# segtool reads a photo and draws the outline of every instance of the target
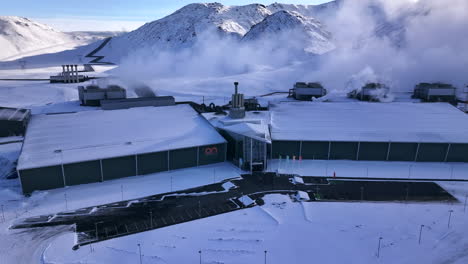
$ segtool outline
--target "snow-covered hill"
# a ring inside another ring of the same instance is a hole
[[[32,21],[26,18],[11,16],[0,16],[0,44],[1,48],[0,53],[0,60],[4,60],[4,59],[21,53],[30,52],[68,43],[73,41],[73,38],[68,34],[57,31],[46,25]]]
[[[0,61],[13,60],[28,56],[59,52],[95,42],[105,37],[118,35],[120,32],[61,32],[56,30],[49,26],[31,20],[27,18],[12,16],[0,16]]]
[[[289,41],[293,40],[300,42],[301,48],[308,52],[316,54],[322,54],[335,48],[331,41],[331,34],[325,30],[323,26],[319,21],[309,17],[306,17],[294,11],[281,10],[267,17],[262,21],[252,27],[248,33],[244,35],[243,40],[248,42],[251,41],[263,40],[267,41],[279,36],[283,37],[287,37]]]
[[[135,50],[145,47],[149,47],[159,50],[171,50],[190,47],[202,36],[206,36],[207,32],[221,38],[230,37],[234,39],[240,39],[251,30],[252,27],[262,22],[266,18],[280,11],[292,11],[301,16],[301,23],[306,23],[307,32],[311,28],[315,28],[313,32],[325,32],[322,25],[312,18],[313,16],[322,17],[326,14],[330,14],[338,8],[339,4],[332,2],[321,5],[306,5],[274,4],[267,6],[260,4],[253,4],[241,6],[225,6],[219,3],[204,3],[190,4],[180,9],[168,16],[158,20],[148,23],[136,30],[113,39],[98,55],[104,55],[109,60],[115,62],[129,53]],[[320,41],[325,42],[329,41],[330,34],[320,34]],[[276,24],[275,20],[280,19],[281,14],[276,16],[271,17],[271,23]],[[309,41],[313,41],[318,37],[313,34],[306,34],[310,37],[314,37]],[[330,47],[329,43],[317,45],[324,46]],[[282,31],[288,29],[288,27],[282,27]]]

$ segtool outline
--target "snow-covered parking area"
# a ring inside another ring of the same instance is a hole
[[[247,209],[126,237],[103,242],[72,251],[70,247],[74,240],[74,233],[63,234],[52,241],[43,254],[43,263],[139,263],[139,243],[141,247],[143,263],[198,263],[201,251],[202,263],[263,263],[266,249],[267,263],[425,263],[466,263],[468,257],[466,253],[468,217],[463,211],[463,204],[387,203],[351,203],[331,202],[294,203],[285,195],[268,195],[264,206]],[[382,237],[380,253],[380,258],[376,256],[379,237]],[[453,209],[450,226],[448,227],[449,210]],[[422,229],[421,244],[418,244],[421,225],[425,225]],[[468,185],[464,184],[465,192]]]

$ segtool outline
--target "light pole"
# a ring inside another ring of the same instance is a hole
[[[380,256],[380,254],[381,240],[384,238],[380,237],[379,238],[378,243],[377,258],[381,257]]]
[[[267,264],[267,250],[265,250],[264,253],[264,264]]]
[[[448,224],[448,228],[450,228],[451,218],[451,217],[453,210],[451,210],[453,209],[449,210],[449,215]]]
[[[468,197],[468,195],[465,195],[464,209],[464,214],[466,210],[467,201]]]
[[[121,185],[121,200],[123,201],[124,200],[123,189],[123,185]]]
[[[421,244],[422,231],[424,226],[425,225],[420,225],[419,239],[418,244]]]
[[[137,245],[139,248],[139,254],[140,264],[142,264],[142,259],[141,246],[139,242]]]
[[[199,263],[201,264],[202,262],[202,251],[200,250],[198,251],[199,255]]]
[[[68,210],[67,194],[65,192],[64,196],[65,202],[66,210]]]

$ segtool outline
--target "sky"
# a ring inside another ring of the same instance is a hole
[[[0,15],[22,16],[47,24],[61,31],[128,31],[133,30],[146,23],[163,17],[170,14],[183,6],[198,1],[190,0],[135,0],[131,1],[113,0],[81,0],[73,2],[68,2],[61,0],[2,0]],[[229,0],[223,1],[217,0],[226,5],[242,5],[256,3],[269,4],[275,2],[301,4],[318,4],[330,1],[328,0],[305,0],[263,1]]]

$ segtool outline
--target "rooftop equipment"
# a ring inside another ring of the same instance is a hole
[[[448,102],[456,105],[457,98],[456,100],[456,88],[450,84],[438,83],[421,83],[416,85],[414,91],[413,98],[418,98],[425,102]]]
[[[349,93],[348,92],[348,97],[357,99],[361,101],[365,101],[380,102],[383,98],[387,98],[387,97],[389,93],[389,89],[385,84],[377,83],[368,83],[359,90],[354,90]]]
[[[28,109],[21,109],[0,107],[0,137],[17,136],[23,136],[25,133],[27,125],[31,116],[31,111]]]
[[[463,112],[468,113],[468,85],[464,88],[463,92],[460,96],[458,102],[458,108],[463,111]]]
[[[175,101],[174,97],[170,96],[160,96],[158,97],[153,97],[131,98],[121,99],[101,100],[100,102],[103,110],[110,110],[125,109],[137,107],[143,107],[152,106],[154,107],[175,105]]]
[[[320,83],[316,82],[312,82],[307,83],[303,82],[296,82],[293,88],[289,90],[289,96],[287,97],[292,97],[296,99],[297,100],[312,100],[312,98],[318,98],[326,95],[327,91]]]
[[[85,86],[78,86],[79,99],[82,105],[87,106],[101,106],[101,100],[116,99],[126,99],[126,90],[119,86],[115,85],[111,85],[106,88],[101,88],[95,85]]]
[[[85,65],[83,71],[79,71],[78,69],[78,65],[62,65],[62,72],[55,76],[50,76],[50,83],[75,83],[84,82],[90,79],[89,78],[89,77],[84,75],[80,75],[79,72],[83,72],[90,71],[94,71],[90,65]]]
[[[234,82],[235,89],[235,93],[232,95],[231,106],[229,113],[229,117],[233,119],[240,119],[245,117],[245,116],[244,95],[238,93],[238,82]]]

